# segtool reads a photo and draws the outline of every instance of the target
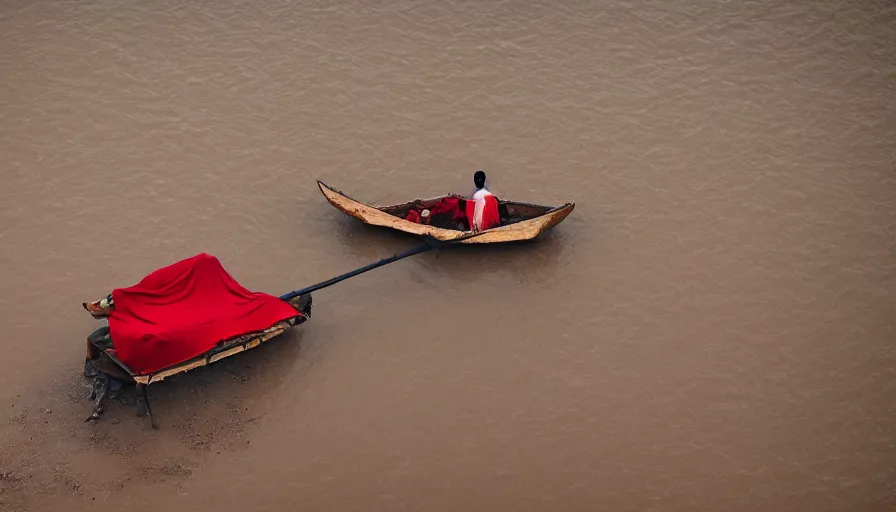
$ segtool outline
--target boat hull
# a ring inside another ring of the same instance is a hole
[[[521,211],[538,212],[536,216],[484,231],[469,238],[470,232],[436,227],[408,221],[390,212],[400,211],[413,203],[379,207],[365,204],[353,199],[318,180],[319,188],[329,203],[342,212],[367,224],[389,228],[417,235],[429,235],[441,241],[450,241],[462,238],[458,243],[475,244],[498,243],[531,240],[557,225],[572,213],[575,203],[569,203],[555,208],[516,202],[504,202],[509,208]],[[422,201],[432,201],[440,198]]]

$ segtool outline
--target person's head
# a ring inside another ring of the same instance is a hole
[[[474,184],[477,190],[484,188],[486,183],[486,174],[482,170],[478,170],[474,175]]]

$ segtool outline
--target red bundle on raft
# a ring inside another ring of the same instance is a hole
[[[119,359],[139,375],[151,373],[198,356],[214,348],[219,342],[249,333],[262,331],[280,322],[296,318],[301,315],[293,306],[271,295],[249,291],[227,273],[217,258],[204,253],[152,272],[135,286],[113,290],[112,297],[115,307],[109,316],[110,333]]]
[[[138,408],[149,416],[154,428],[155,424],[146,393],[146,386],[176,374],[198,368],[257,346],[310,318],[312,302],[310,294],[297,295],[288,300],[248,290],[226,272],[216,257],[203,253],[154,271],[134,286],[116,289],[101,300],[82,304],[94,318],[108,318],[109,325],[96,330],[88,338],[84,375],[93,379],[91,400],[95,400],[95,408],[88,421],[98,419],[104,411],[107,400],[126,382],[134,382],[143,394],[138,400]]]
[[[250,291],[238,283],[223,267],[216,257],[203,253],[152,272],[133,287],[115,289],[107,298],[83,306],[95,317],[108,317],[107,343],[94,343],[100,350],[113,357],[134,377],[148,376],[207,354],[211,351],[267,334],[278,334],[287,328],[310,318],[310,295],[304,308],[271,295]]]

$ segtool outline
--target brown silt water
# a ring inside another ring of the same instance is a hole
[[[892,511],[896,507],[896,4],[888,1],[452,1],[267,1],[0,0],[0,511],[262,511]],[[80,307],[171,263],[206,251],[247,288],[279,295],[417,245],[416,237],[363,225],[329,206],[316,187],[316,178],[366,202],[384,204],[450,193],[472,194],[472,173],[481,167],[500,198],[550,205],[576,202],[575,212],[534,243],[457,248],[415,256],[318,291],[312,321],[259,348],[150,387],[158,431],[136,416],[132,392],[124,392],[97,424],[83,422],[91,409],[83,367],[87,335],[99,325]]]

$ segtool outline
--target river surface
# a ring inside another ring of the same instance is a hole
[[[594,1],[420,0],[275,1],[0,0],[0,511],[67,510],[382,511],[893,511],[896,505],[896,10],[892,0],[743,1],[701,0]],[[329,206],[316,187],[316,178],[370,203],[389,203],[451,192],[469,194],[478,167],[500,197],[544,204],[577,203],[573,215],[536,243],[455,249],[415,256],[316,293],[312,321],[258,349],[149,388],[160,430],[150,430],[125,393],[94,426],[82,372],[86,335],[99,325],[80,306],[199,251],[216,255],[235,278],[252,290],[279,294],[346,271],[418,244],[413,237],[360,224]]]

